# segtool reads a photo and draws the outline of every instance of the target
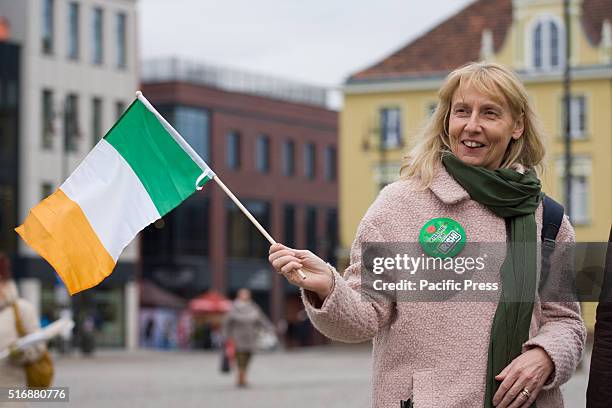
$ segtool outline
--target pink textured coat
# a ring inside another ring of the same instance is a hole
[[[470,198],[467,192],[441,167],[429,189],[417,191],[412,180],[400,180],[384,188],[361,222],[351,252],[351,264],[342,277],[336,273],[334,289],[319,309],[311,292],[304,292],[303,298],[307,313],[317,329],[329,338],[345,342],[360,342],[373,339],[373,407],[398,408],[400,400],[413,399],[415,408],[482,408],[484,398],[487,357],[491,326],[497,304],[493,302],[428,302],[367,303],[360,296],[361,245],[365,242],[414,242],[422,226],[433,217],[449,217],[459,222],[465,229],[468,242],[505,242],[507,234],[504,220]],[[582,355],[586,334],[578,303],[542,303],[537,300],[534,307],[529,341],[524,344],[523,350],[536,346],[542,347],[554,362],[554,371],[536,401],[538,408],[564,407],[559,387],[572,376]],[[558,242],[574,241],[574,232],[566,217],[557,237]],[[542,206],[536,212],[539,241],[542,219]]]

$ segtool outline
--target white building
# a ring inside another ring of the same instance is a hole
[[[0,0],[0,14],[9,20],[12,40],[22,46],[21,65],[19,136],[19,185],[18,201],[20,222],[24,220],[30,208],[54,191],[80,162],[133,100],[138,86],[137,18],[136,0]],[[138,255],[137,245],[133,243],[125,250],[114,274],[101,285],[84,293],[77,302],[79,314],[93,314],[101,324],[99,342],[108,345],[134,347],[136,343],[136,325],[138,302],[134,279]],[[41,313],[45,314],[54,308],[58,298],[58,284],[54,273],[48,264],[20,240],[14,270],[20,281],[21,293],[39,306]]]

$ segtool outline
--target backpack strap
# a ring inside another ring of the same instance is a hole
[[[25,336],[26,334],[21,318],[19,313],[19,309],[17,304],[17,300],[14,300],[16,301],[12,303],[12,307],[14,312],[15,319],[15,323],[18,336],[21,337]]]
[[[539,284],[539,290],[541,291],[548,277],[551,264],[550,259],[555,247],[555,241],[563,220],[564,208],[563,206],[545,194],[543,196],[543,212],[541,236],[542,242],[542,263],[541,274]]]

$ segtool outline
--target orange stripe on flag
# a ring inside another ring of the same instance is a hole
[[[115,266],[115,262],[103,245],[88,221],[85,214],[77,203],[69,199],[62,190],[58,190],[30,210],[29,214],[24,223],[14,230],[40,255],[49,262],[62,279],[71,295],[94,286],[110,275]]]

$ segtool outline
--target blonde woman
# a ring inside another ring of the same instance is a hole
[[[301,287],[307,313],[317,329],[329,338],[346,342],[373,340],[373,407],[397,408],[400,404],[417,408],[520,407],[556,408],[564,406],[559,386],[571,377],[581,357],[586,335],[578,304],[573,302],[541,303],[536,290],[537,263],[535,251],[520,252],[526,245],[510,246],[505,260],[500,261],[494,277],[502,288],[500,298],[506,298],[511,290],[522,291],[514,294],[534,301],[520,302],[410,302],[364,301],[360,294],[362,245],[371,242],[414,242],[423,227],[434,217],[447,217],[462,225],[468,242],[539,242],[542,219],[541,188],[537,175],[545,155],[542,133],[524,87],[515,74],[502,65],[491,63],[471,63],[450,73],[439,91],[439,102],[432,117],[407,157],[400,180],[384,188],[361,221],[352,247],[350,264],[343,277],[312,253],[275,244],[270,249],[269,259],[275,269],[292,283]],[[565,216],[556,241],[574,241],[573,228]],[[504,284],[510,277],[523,279],[528,285],[518,288]],[[302,280],[296,271],[301,268],[308,278]]]

